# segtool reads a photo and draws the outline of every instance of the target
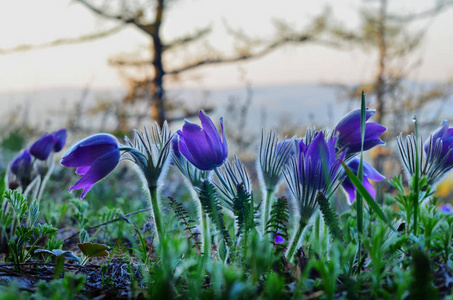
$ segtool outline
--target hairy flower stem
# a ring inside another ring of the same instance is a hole
[[[299,245],[300,241],[301,240],[303,231],[307,224],[307,222],[305,220],[301,219],[298,226],[295,234],[289,245],[288,250],[286,254],[286,258],[289,262],[290,261],[292,260],[298,245]]]
[[[150,198],[152,210],[151,209],[153,219],[154,219],[156,231],[155,232],[157,239],[158,242],[162,244],[161,238],[164,236],[164,231],[158,200],[157,186],[150,186],[149,188],[150,194]]]
[[[206,212],[202,211],[202,217],[203,237],[203,250],[205,258],[208,258],[210,255],[211,250],[210,239],[210,235],[209,226],[208,224],[209,220]],[[204,259],[204,262],[206,262],[206,259]]]
[[[51,161],[50,166],[47,170],[44,176],[41,175],[41,179],[40,177],[37,193],[35,200],[38,204],[39,203],[42,197],[43,192],[48,181],[53,171],[55,163],[53,159],[53,156],[51,156]]]
[[[415,115],[413,119],[415,130],[416,139],[415,148],[415,161],[416,159],[415,166],[415,173],[413,177],[414,194],[413,197],[414,218],[413,227],[414,235],[417,235],[417,223],[419,207],[420,187],[419,188],[420,174],[420,165],[419,150],[418,145],[419,139],[418,126],[417,121]]]
[[[266,227],[269,220],[270,209],[272,200],[273,193],[273,189],[267,189],[266,192],[266,196],[264,208],[263,219],[263,233],[264,235],[266,231]]]

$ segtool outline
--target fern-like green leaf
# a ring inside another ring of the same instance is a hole
[[[196,228],[195,221],[191,219],[188,212],[181,203],[177,201],[171,197],[168,197],[169,203],[171,208],[172,208],[179,223],[183,228],[186,233],[188,240],[193,240],[193,245],[197,250],[198,253],[200,253],[200,247],[201,243],[198,239],[199,233],[193,231]]]
[[[8,190],[4,192],[3,196],[13,208],[16,214],[16,218],[21,221],[27,218],[28,213],[28,209],[27,200],[22,194],[15,190],[15,191]]]
[[[199,199],[203,209],[209,216],[217,228],[221,233],[223,237],[225,243],[228,247],[232,248],[230,235],[226,228],[221,207],[217,194],[217,192],[213,184],[209,180],[205,180],[201,185],[199,196]]]
[[[40,211],[39,208],[39,204],[35,201],[34,201],[30,208],[30,214],[31,226],[34,226],[39,216]]]
[[[240,233],[246,232],[252,229],[254,225],[254,209],[253,209],[251,196],[244,187],[243,183],[237,185],[237,194],[233,201],[233,210]]]
[[[276,200],[272,206],[270,214],[270,218],[267,224],[266,229],[266,233],[272,235],[272,241],[273,247],[277,249],[282,250],[286,247],[286,243],[277,243],[277,236],[281,236],[283,238],[287,241],[288,239],[287,226],[289,219],[289,214],[288,201],[284,196]]]
[[[322,214],[325,222],[327,226],[332,237],[341,241],[344,242],[342,229],[341,230],[338,216],[334,210],[332,209],[328,200],[323,193],[319,192],[318,193],[317,200]]]

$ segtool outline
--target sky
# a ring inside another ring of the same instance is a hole
[[[284,0],[182,0],[170,2],[163,28],[163,37],[169,40],[209,25],[213,28],[209,41],[215,48],[232,52],[232,41],[226,32],[225,22],[232,28],[239,29],[251,36],[259,38],[271,38],[274,31],[271,21],[277,19],[284,20],[295,29],[300,29],[330,5],[334,16],[351,29],[359,25],[358,10],[371,1],[350,0],[328,1]],[[147,39],[132,26],[110,37],[87,43],[5,55],[0,55],[0,92],[31,91],[56,87],[82,87],[120,89],[125,86],[125,81],[118,70],[108,64],[108,60],[120,54],[133,55],[148,46]],[[359,83],[371,78],[374,72],[375,54],[362,52],[358,49],[338,50],[319,45],[304,44],[297,46],[289,46],[281,48],[264,58],[234,65],[225,65],[200,68],[166,84],[170,87],[186,87],[202,89],[220,89],[243,86],[245,79],[256,86],[304,83]],[[75,1],[63,0],[17,0],[0,2],[0,49],[6,49],[24,44],[39,44],[61,38],[75,37],[113,27],[114,23],[101,20]],[[453,7],[420,27],[430,24],[424,43],[413,59],[423,58],[423,64],[412,76],[415,81],[444,81],[453,77]],[[392,1],[392,9],[404,12],[419,11],[435,1],[412,0],[408,1]],[[186,59],[195,49],[171,58],[175,61]]]

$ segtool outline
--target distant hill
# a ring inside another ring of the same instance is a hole
[[[267,129],[276,127],[283,122],[305,126],[312,124],[324,125],[331,127],[348,111],[359,107],[358,100],[351,103],[339,100],[338,90],[331,86],[318,84],[297,84],[292,85],[264,86],[252,87],[252,100],[249,106],[246,128],[255,132],[263,127]],[[26,122],[30,125],[43,130],[49,130],[66,125],[67,118],[73,115],[77,105],[85,112],[97,104],[98,100],[111,100],[119,101],[124,94],[124,90],[86,90],[75,88],[51,88],[27,92],[0,93],[0,123],[6,123],[12,115],[16,122]],[[224,116],[227,125],[229,114],[239,113],[228,108],[228,104],[235,99],[236,107],[244,104],[247,97],[247,92],[245,88],[236,88],[234,89],[215,90],[177,89],[168,91],[167,95],[170,99],[189,107],[213,107],[216,109],[210,114],[216,118]],[[98,120],[92,119],[85,113],[83,119],[95,128]],[[451,117],[452,110],[446,110],[441,117],[446,118]],[[445,104],[450,106],[451,98]],[[432,106],[432,110],[437,110],[437,106]],[[135,126],[140,127],[146,124],[137,124]],[[179,127],[181,122],[173,125]]]

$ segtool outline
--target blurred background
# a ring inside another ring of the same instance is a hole
[[[369,158],[375,167],[389,178],[402,172],[395,165],[394,140],[399,133],[413,131],[412,117],[416,115],[425,137],[439,125],[442,119],[452,120],[453,38],[453,0],[343,0],[339,1],[263,0],[76,0],[17,0],[0,2],[0,126],[3,152],[0,156],[0,166],[4,168],[14,155],[40,134],[64,127],[69,129],[69,144],[88,134],[99,132],[112,132],[121,137],[142,126],[167,120],[173,130],[179,129],[185,118],[196,122],[199,109],[204,108],[215,120],[223,115],[231,149],[243,159],[253,161],[262,128],[266,131],[277,129],[281,136],[303,136],[306,126],[333,127],[344,114],[360,107],[360,94],[363,89],[367,96],[367,105],[377,111],[371,121],[379,122],[389,128],[383,138],[389,144],[372,152]]]

